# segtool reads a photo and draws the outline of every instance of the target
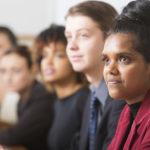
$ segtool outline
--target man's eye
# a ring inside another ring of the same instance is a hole
[[[20,71],[20,69],[13,69],[14,74],[15,73],[19,73]]]
[[[67,42],[68,41],[70,41],[72,37],[71,35],[66,35]]]
[[[85,38],[83,37],[87,37],[89,36],[85,33],[81,33],[80,36],[80,37]]]

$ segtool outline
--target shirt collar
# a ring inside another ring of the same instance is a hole
[[[92,84],[90,88],[92,92],[95,92],[96,96],[102,105],[102,107],[104,107],[106,100],[108,96],[108,90],[105,82],[103,78],[99,84],[98,88],[95,88]]]

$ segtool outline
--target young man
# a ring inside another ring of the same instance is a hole
[[[114,18],[116,17],[117,13],[113,7],[106,3],[98,1],[87,1],[76,5],[69,9],[68,13],[66,17],[66,29],[65,33],[68,43],[67,48],[67,52],[69,59],[72,64],[75,71],[82,72],[85,74],[88,80],[92,85],[92,95],[87,102],[87,104],[83,118],[83,122],[80,133],[79,137],[74,140],[72,149],[78,150],[106,150],[114,135],[120,114],[123,108],[125,103],[120,101],[116,101],[109,96],[107,88],[103,78],[103,65],[101,53],[103,49],[105,38],[107,37],[107,33],[113,24]]]

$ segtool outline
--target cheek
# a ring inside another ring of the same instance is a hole
[[[68,47],[67,47],[66,51],[68,59],[69,59],[70,62],[71,59],[71,54],[72,50],[71,52]]]
[[[19,87],[25,87],[28,83],[30,79],[30,75],[27,73],[23,73],[21,74],[17,77],[15,79],[16,83],[18,86]]]
[[[43,71],[46,66],[46,64],[44,60],[42,60],[41,63],[41,67],[42,73]]]
[[[61,63],[61,65],[59,64],[58,68],[61,73],[65,76],[66,76],[70,75],[69,76],[73,73],[74,73],[72,66],[68,59],[66,61]]]
[[[2,56],[3,52],[4,51],[0,51],[0,56]]]
[[[100,53],[100,55],[104,47],[104,39],[103,41],[102,37],[96,37],[94,38],[93,38],[90,45],[93,45],[93,50],[94,50]]]
[[[123,80],[125,80],[126,83],[130,84],[135,82],[136,83],[141,80],[144,79],[145,73],[143,72],[144,70],[137,67],[138,68],[134,69],[130,68],[126,70],[124,69],[123,68],[121,72]]]
[[[122,78],[124,82],[124,86],[126,90],[131,95],[134,93],[135,94],[141,93],[145,88],[146,90],[148,86],[149,87],[150,82],[149,81],[149,75],[146,68],[143,66],[139,66],[141,65],[137,66],[136,65],[135,69],[131,69],[124,71],[124,75],[123,73]]]
[[[69,47],[69,43],[68,43],[66,48],[66,52],[68,56],[70,53]]]
[[[104,80],[106,81],[107,71],[107,67],[105,65],[103,71]]]
[[[71,62],[70,64],[69,60],[67,60],[62,62],[56,63],[55,67],[56,66],[58,69],[59,70],[65,72],[65,71],[68,72],[69,71],[70,73],[70,70],[74,70],[72,68]]]
[[[87,46],[86,50],[87,49],[86,53],[87,52],[89,56],[89,57],[93,57],[95,59],[97,60],[95,61],[100,60],[101,60],[102,55],[101,55],[103,48],[103,43],[101,44],[96,42],[94,43],[93,41],[93,46],[91,45]]]

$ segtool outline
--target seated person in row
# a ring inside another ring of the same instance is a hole
[[[17,116],[15,111],[14,110],[16,106],[17,101],[19,100],[19,96],[18,93],[14,92],[11,92],[11,93],[6,90],[2,85],[1,83],[0,86],[0,103],[1,107],[0,112],[0,121],[1,121],[11,124],[15,123],[17,120]],[[0,58],[2,54],[6,51],[17,45],[17,38],[16,36],[11,29],[5,26],[0,26]],[[8,100],[10,103],[10,96],[11,98],[11,105],[12,107],[8,109],[12,109],[10,110],[9,111],[9,115],[6,111],[6,110],[8,106]]]
[[[13,32],[13,31],[10,30],[12,29],[8,29],[10,28],[4,26],[0,26],[0,56],[6,51],[11,48],[17,45],[17,38]]]
[[[125,100],[127,103],[122,112],[119,121],[115,135],[111,143],[108,148],[108,150],[150,150],[150,14],[150,0],[138,0],[131,2],[124,8],[122,12],[118,17],[116,21],[116,25],[112,29],[106,41],[103,52],[103,59],[105,64],[104,69],[104,76],[111,96],[120,100]]]
[[[42,84],[35,80],[35,74],[32,68],[32,61],[30,53],[26,46],[19,46],[11,50],[6,51],[2,56],[0,60],[0,75],[1,83],[3,87],[10,91],[16,91],[20,94],[20,99],[17,105],[17,109],[18,119],[17,123],[10,127],[2,130],[0,130],[0,145],[9,146],[23,146],[29,150],[46,150],[47,148],[46,138],[47,138],[48,131],[51,125],[53,117],[52,108],[54,96],[48,93],[45,88]]]
[[[76,132],[80,130],[81,124],[81,120],[86,101],[89,95],[90,91],[88,87],[88,83],[84,75],[80,73],[75,72],[72,67],[71,63],[70,63],[66,53],[66,48],[67,42],[64,33],[65,28],[63,26],[55,25],[51,25],[50,27],[42,31],[37,38],[37,48],[39,52],[42,56],[41,63],[41,70],[45,83],[53,88],[57,95],[57,99],[55,100],[54,107],[54,119],[52,127],[49,131],[48,139],[49,149],[52,150],[69,150],[71,143],[73,137]]]

